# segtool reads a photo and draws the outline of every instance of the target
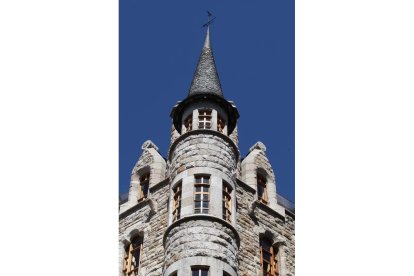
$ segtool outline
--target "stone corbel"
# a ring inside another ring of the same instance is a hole
[[[255,213],[254,213],[259,203],[257,200],[253,201],[249,206],[248,210],[248,214],[251,216],[255,216]]]
[[[158,206],[157,202],[156,202],[151,198],[146,199],[148,200],[148,204],[150,208],[150,216],[151,216],[155,215],[158,211]]]

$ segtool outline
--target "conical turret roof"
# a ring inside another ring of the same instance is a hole
[[[223,97],[223,93],[222,91],[220,82],[215,63],[213,54],[210,42],[209,27],[208,25],[205,41],[197,66],[191,85],[188,96],[199,94],[214,94]]]

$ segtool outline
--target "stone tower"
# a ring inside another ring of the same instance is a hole
[[[247,156],[242,160],[238,146],[237,121],[240,116],[234,103],[225,99],[220,83],[210,42],[210,31],[208,26],[204,44],[187,97],[174,106],[171,113],[172,121],[171,142],[166,161],[160,154],[157,147],[149,140],[142,145],[143,152],[132,171],[128,196],[120,201],[120,275],[160,275],[171,276],[208,275],[213,276],[232,275],[270,275],[286,276],[294,275],[294,207],[276,193],[275,175],[267,158],[265,146],[260,142],[251,147]]]

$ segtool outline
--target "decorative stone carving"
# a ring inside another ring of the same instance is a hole
[[[260,151],[266,152],[266,146],[261,142],[260,141],[256,142],[249,150],[249,153],[255,149],[262,150]]]
[[[153,148],[157,151],[159,151],[159,148],[150,140],[146,140],[148,141],[145,141],[142,145],[141,149],[143,150],[151,148]]]

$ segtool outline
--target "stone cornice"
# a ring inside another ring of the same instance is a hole
[[[204,129],[199,129],[197,130],[193,130],[183,134],[178,137],[171,145],[169,149],[168,154],[167,160],[171,163],[171,154],[174,150],[178,143],[180,142],[189,136],[193,135],[202,134],[208,134],[212,135],[217,136],[228,142],[232,147],[236,155],[237,161],[238,161],[240,157],[240,153],[238,148],[236,144],[226,135],[214,130]]]
[[[119,218],[120,220],[128,216],[138,210],[143,208],[148,205],[150,208],[150,216],[156,213],[158,210],[156,202],[151,198],[150,197],[138,203],[137,204],[126,210],[122,213],[119,214]]]
[[[165,249],[165,246],[166,238],[170,231],[178,225],[182,223],[187,222],[193,220],[206,220],[220,223],[231,229],[235,235],[237,247],[238,246],[239,248],[240,244],[240,237],[237,230],[236,229],[233,225],[226,221],[220,218],[211,215],[205,214],[197,214],[195,215],[190,215],[182,218],[176,221],[169,226],[166,230],[163,237],[163,245]]]
[[[273,209],[267,205],[258,200],[256,200],[252,202],[249,208],[250,209],[249,212],[250,214],[254,215],[254,211],[257,207],[258,208],[275,217],[278,217],[284,220],[285,220],[285,216],[282,214]],[[286,210],[284,207],[283,210]]]
[[[195,103],[202,101],[211,101],[216,103],[220,105],[225,109],[228,114],[229,118],[228,123],[228,134],[230,135],[233,131],[237,124],[237,120],[240,116],[237,108],[232,101],[228,101],[220,96],[213,94],[210,93],[206,94],[196,94],[189,96],[182,101],[177,102],[177,103],[173,108],[171,112],[170,116],[173,120],[173,123],[177,132],[181,134],[181,119],[183,110],[188,106]]]

